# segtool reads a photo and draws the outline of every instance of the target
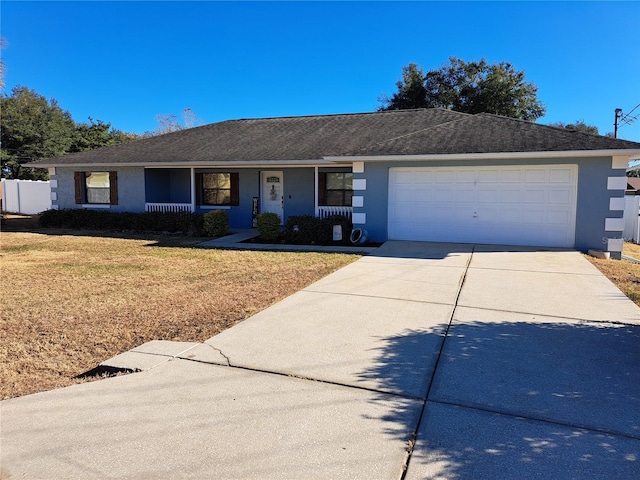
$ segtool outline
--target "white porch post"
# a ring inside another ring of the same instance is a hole
[[[319,215],[319,201],[318,182],[319,170],[318,166],[314,166],[314,198],[315,212],[315,216],[318,217]]]
[[[190,173],[191,195],[191,211],[194,212],[196,211],[196,194],[195,190],[196,186],[195,175],[195,170],[192,166],[192,168],[190,168]]]

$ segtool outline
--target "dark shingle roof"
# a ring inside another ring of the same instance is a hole
[[[182,162],[201,165],[232,162],[263,162],[317,160],[333,156],[358,156],[526,152],[620,149],[640,150],[640,143],[632,142],[576,132],[488,114],[469,115],[442,109],[418,109],[370,113],[234,120],[221,122],[117,145],[32,163],[54,166],[90,164],[124,165],[128,164],[147,165]]]
[[[381,142],[362,150],[362,155],[368,155],[367,151],[375,150],[375,155],[412,155],[534,152],[586,151],[595,150],[640,149],[639,143],[533,123],[511,118],[484,113],[475,115],[469,115],[456,120],[424,129],[410,135]]]

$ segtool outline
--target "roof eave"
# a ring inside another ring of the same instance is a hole
[[[561,151],[523,152],[470,153],[448,154],[422,154],[414,155],[410,154],[394,155],[354,155],[332,156],[325,156],[324,159],[331,162],[362,161],[377,162],[405,160],[413,161],[462,160],[507,159],[533,159],[548,158],[599,157],[622,156],[631,159],[636,158],[640,158],[640,149],[635,150],[625,149],[615,149],[613,150],[583,150]]]
[[[328,165],[336,163],[322,158],[310,160],[281,160],[231,161],[201,162],[203,161],[159,162],[76,162],[71,163],[67,162],[52,162],[33,164],[24,164],[23,166],[31,168],[59,168],[63,167],[84,168],[112,168],[123,167],[156,168],[180,167],[189,168],[237,168],[260,167],[270,168],[304,166]]]

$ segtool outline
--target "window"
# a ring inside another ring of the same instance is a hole
[[[323,206],[351,206],[353,193],[353,173],[349,172],[328,172],[319,174],[319,204]]]
[[[235,206],[239,205],[238,179],[238,173],[202,173],[197,174],[198,194],[198,204],[212,206]]]
[[[74,172],[75,186],[75,204],[102,205],[117,205],[118,201],[117,186],[117,172],[112,171],[108,172]]]
[[[92,172],[85,174],[85,182],[86,202],[90,204],[110,204],[110,191],[109,172]]]

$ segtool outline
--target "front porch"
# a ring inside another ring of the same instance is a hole
[[[209,210],[220,209],[229,210],[230,217],[240,217],[244,220],[233,222],[239,227],[250,227],[252,216],[256,213],[253,202],[257,202],[257,213],[263,212],[261,184],[259,180],[262,169],[237,169],[232,173],[218,169],[174,168],[146,168],[145,173],[145,212],[178,213],[205,212]],[[282,202],[284,214],[283,223],[287,216],[309,214],[322,219],[336,214],[352,218],[353,208],[349,205],[323,205],[336,197],[327,198],[325,191],[324,172],[318,167],[286,169]],[[229,197],[235,196],[235,202],[230,201],[226,204],[215,205],[203,203],[202,180],[203,173],[227,173],[230,178],[228,183]],[[342,193],[343,203],[350,203],[352,196]],[[342,166],[339,170],[350,174],[350,168]]]

